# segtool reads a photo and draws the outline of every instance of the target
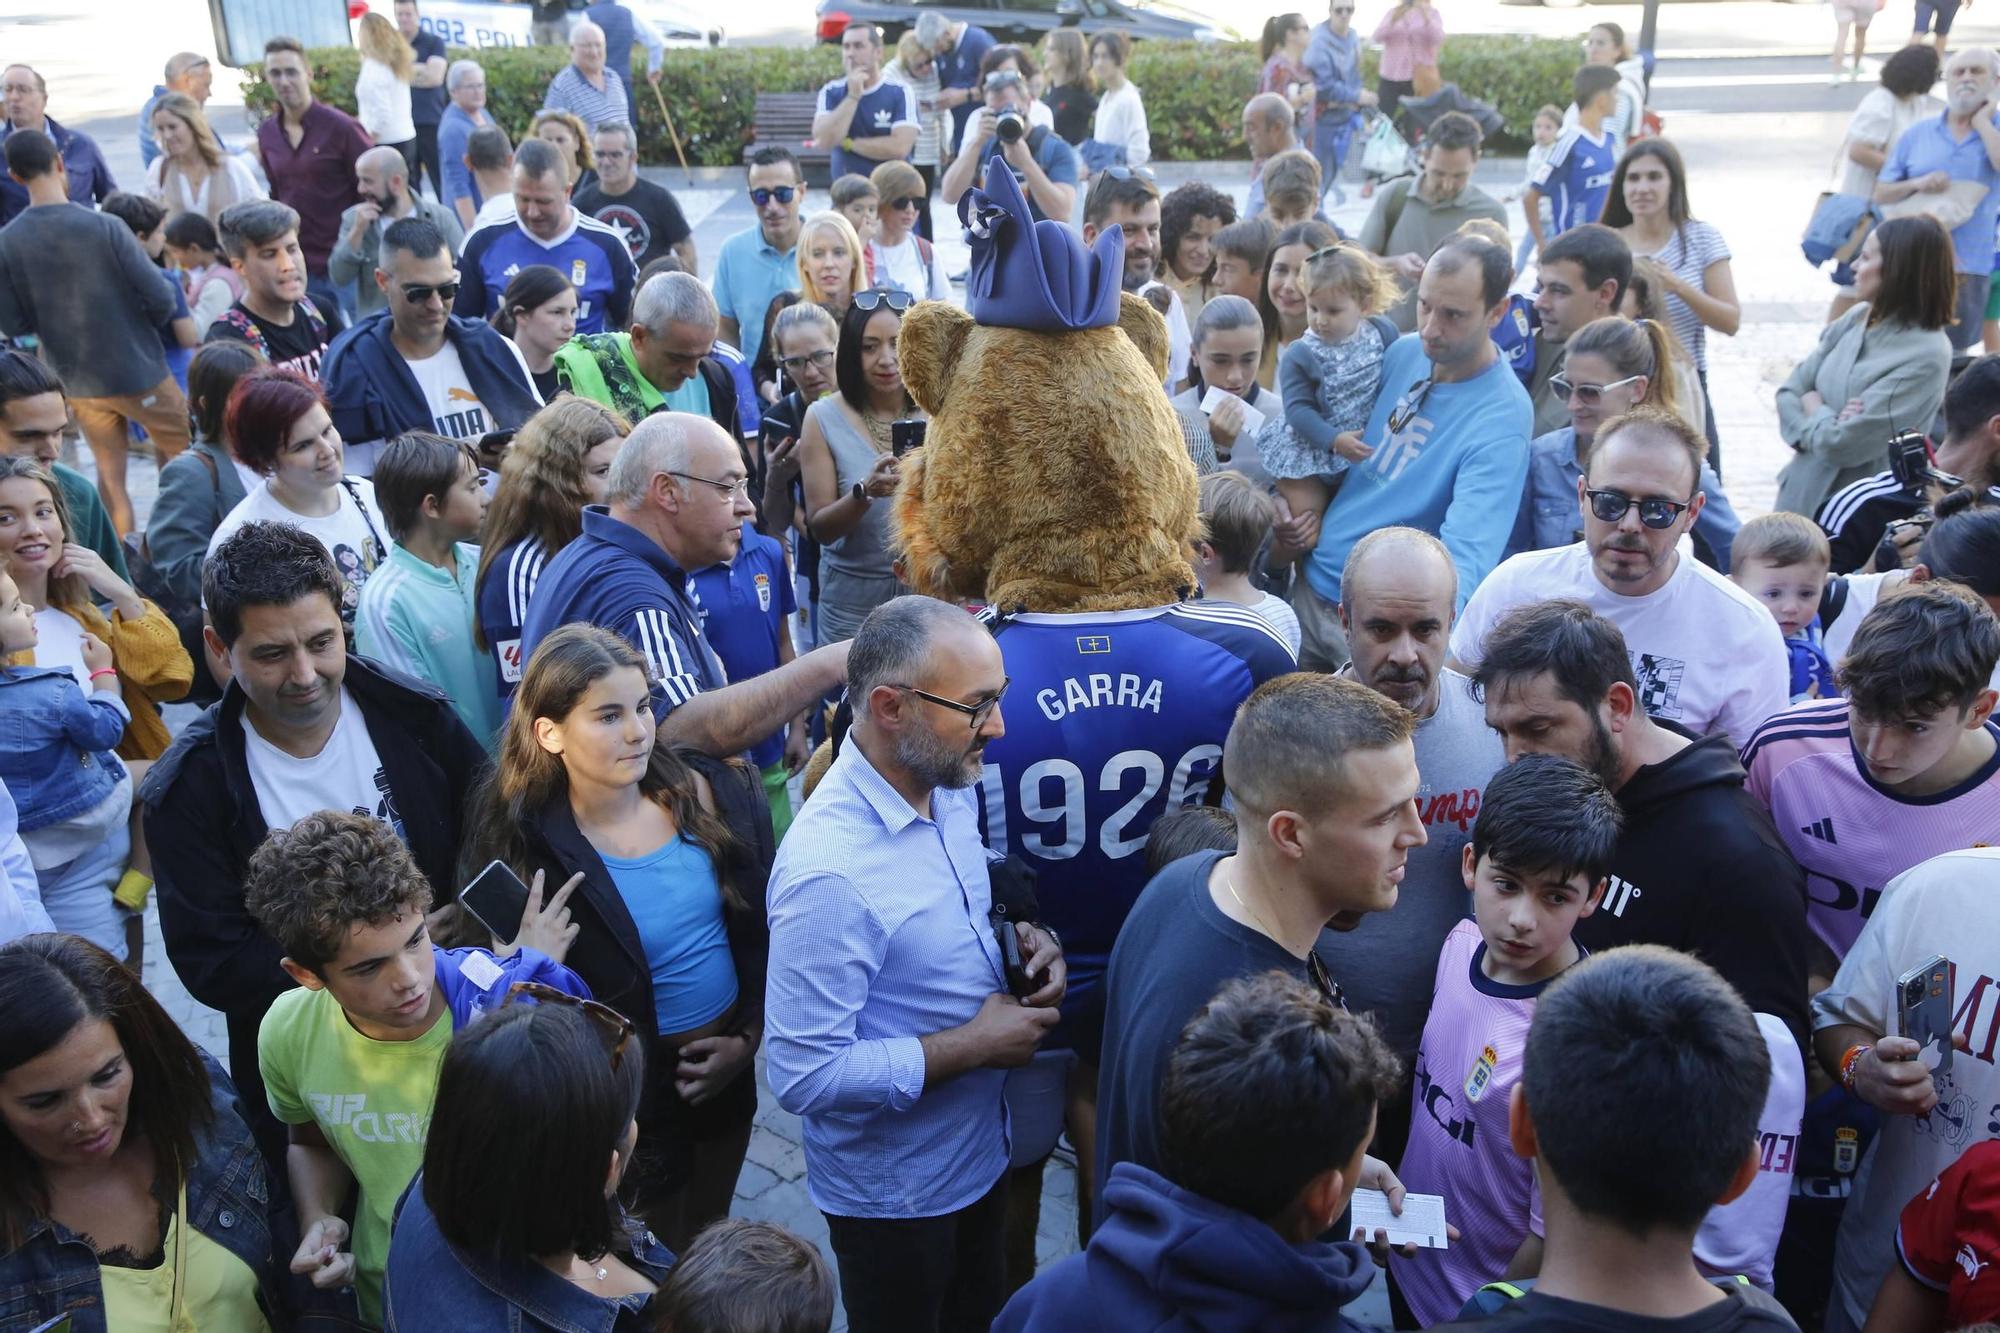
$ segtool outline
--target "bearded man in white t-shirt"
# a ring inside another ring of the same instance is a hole
[[[1707,442],[1669,410],[1641,406],[1601,427],[1578,487],[1585,540],[1569,546],[1515,555],[1496,568],[1471,596],[1450,643],[1453,666],[1472,675],[1480,664],[1486,634],[1507,611],[1519,605],[1560,598],[1579,601],[1618,626],[1627,642],[1644,712],[1697,736],[1721,731],[1741,745],[1763,721],[1788,705],[1789,659],[1776,621],[1757,601],[1693,558],[1682,542],[1705,503],[1697,481]]]

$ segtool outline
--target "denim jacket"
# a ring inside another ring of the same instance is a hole
[[[638,1333],[649,1295],[609,1299],[593,1296],[532,1261],[502,1262],[464,1252],[444,1238],[423,1196],[420,1172],[397,1203],[385,1278],[385,1333],[450,1333],[455,1330],[506,1333]],[[636,1269],[657,1284],[664,1280],[675,1258],[637,1219],[624,1218],[625,1238],[614,1249]]]
[[[85,812],[103,801],[126,774],[122,764],[112,751],[120,743],[131,716],[117,690],[92,691],[86,696],[67,667],[13,667],[0,670],[0,776],[19,806],[19,830],[26,834]]]
[[[261,1304],[274,1327],[280,1326],[280,1286],[284,1266],[274,1258],[268,1214],[268,1184],[262,1157],[242,1117],[234,1085],[216,1062],[203,1051],[202,1058],[209,1074],[214,1121],[196,1140],[196,1158],[187,1178],[188,1225],[242,1260],[258,1277]],[[108,1333],[97,1257],[89,1242],[51,1219],[37,1219],[20,1246],[0,1254],[0,1330],[28,1329],[67,1313],[74,1333]]]
[[[1581,539],[1583,526],[1577,484],[1583,472],[1577,458],[1575,428],[1566,426],[1531,441],[1528,476],[1515,526],[1506,550],[1507,557],[1527,551],[1569,545]],[[1742,525],[1710,464],[1704,461],[1700,470],[1700,490],[1708,499],[1693,526],[1694,535],[1708,544],[1720,573],[1728,573],[1734,538]]]

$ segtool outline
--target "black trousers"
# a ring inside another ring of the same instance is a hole
[[[927,241],[934,242],[932,215],[932,197],[936,191],[938,167],[934,165],[914,164],[924,182],[925,194],[919,208],[917,220],[917,234]]]
[[[418,124],[415,151],[417,162],[408,179],[409,188],[413,197],[420,193],[419,172],[427,174],[433,191],[440,203],[445,202],[444,187],[442,182],[438,141],[438,124]]]
[[[827,1214],[830,1240],[838,1263],[842,1300],[851,1333],[985,1333],[1006,1300],[1004,1232],[1008,1175],[1004,1172],[985,1196],[957,1212],[919,1219],[852,1218]]]

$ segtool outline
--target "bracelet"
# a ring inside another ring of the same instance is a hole
[[[1858,1043],[1849,1047],[1843,1054],[1839,1063],[1840,1080],[1844,1088],[1850,1092],[1854,1092],[1860,1057],[1872,1049],[1872,1044]]]
[[[109,667],[97,669],[90,673],[88,678],[93,681],[102,676],[116,676],[117,673],[115,668]]]

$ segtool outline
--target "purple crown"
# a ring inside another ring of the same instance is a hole
[[[972,255],[967,281],[967,308],[977,324],[1051,333],[1116,325],[1119,319],[1124,250],[1123,229],[1109,227],[1088,250],[1078,232],[1063,222],[1035,220],[1010,167],[996,154],[987,169],[987,189],[970,188],[957,205]]]

